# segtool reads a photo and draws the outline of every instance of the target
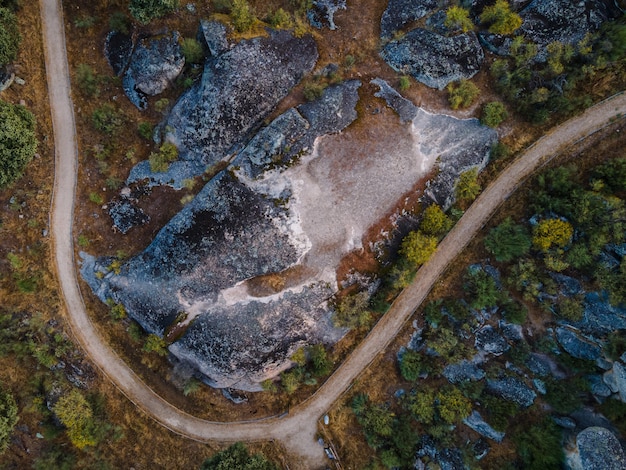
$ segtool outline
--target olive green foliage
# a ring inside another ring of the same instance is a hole
[[[362,406],[354,402],[354,400],[363,400],[362,395],[358,395],[353,399],[353,409],[359,423],[363,428],[367,442],[372,448],[376,449],[381,447],[385,444],[385,439],[391,436],[393,431],[394,415],[385,404],[374,404],[369,402],[369,399],[365,398],[365,402]]]
[[[76,72],[77,84],[82,93],[89,97],[95,97],[99,95],[98,79],[95,74],[92,68],[88,64],[82,63],[78,65]]]
[[[310,82],[305,84],[303,91],[304,96],[307,101],[314,101],[317,99],[321,98],[327,86],[328,85],[324,83]]]
[[[410,78],[406,75],[404,75],[399,78],[398,86],[401,91],[406,91],[410,88],[411,84]]]
[[[478,168],[473,168],[462,173],[457,182],[455,188],[455,195],[458,200],[468,201],[471,202],[476,198],[482,189],[478,181]]]
[[[596,181],[601,181],[610,191],[617,192],[626,191],[626,158],[616,158],[618,159],[611,160],[596,167],[592,172],[592,179]]]
[[[515,32],[522,24],[522,20],[520,16],[514,12],[511,11],[508,1],[504,0],[496,0],[495,4],[484,8],[484,9],[480,17],[481,22],[489,25],[489,32],[496,34],[509,35]]]
[[[557,76],[561,74],[565,71],[565,67],[573,58],[575,54],[574,46],[570,44],[564,44],[558,41],[556,41],[547,45],[546,50],[548,52],[547,63],[548,64],[547,73],[552,76]]]
[[[626,352],[626,330],[618,330],[612,332],[608,335],[607,342],[605,347],[605,351],[608,357],[614,360],[618,360],[620,356]]]
[[[413,382],[417,380],[421,374],[428,372],[429,368],[428,359],[423,356],[420,352],[408,349],[403,354],[399,364],[400,373],[405,380]]]
[[[146,352],[154,352],[160,356],[167,356],[167,345],[164,339],[154,334],[149,334],[146,338],[142,349]]]
[[[486,414],[486,419],[491,426],[498,431],[505,432],[512,420],[519,412],[519,407],[514,403],[485,393],[480,398],[480,402]]]
[[[7,8],[0,7],[0,67],[15,61],[21,39],[15,14]]]
[[[93,411],[89,403],[79,390],[74,389],[59,398],[53,409],[60,422],[67,428],[67,434],[73,445],[80,449],[89,446],[93,446],[97,443],[94,430]]]
[[[114,31],[124,34],[129,34],[130,30],[130,19],[123,13],[118,11],[113,13],[109,19],[109,28]]]
[[[7,450],[10,440],[10,436],[18,420],[18,409],[14,398],[11,393],[0,388],[0,455]]]
[[[200,470],[279,470],[276,466],[260,454],[251,455],[245,445],[239,442],[205,460]]]
[[[533,237],[532,241],[534,246],[545,253],[553,247],[564,248],[571,240],[574,231],[572,226],[569,222],[556,218],[551,218],[540,221],[537,225],[533,227]]]
[[[249,31],[255,23],[256,18],[250,4],[245,0],[233,0],[230,16],[233,26],[237,32],[243,33]]]
[[[424,210],[422,219],[419,227],[421,232],[427,235],[434,236],[439,236],[449,231],[452,226],[452,221],[437,204],[432,204]]]
[[[325,348],[322,344],[316,344],[307,349],[308,351],[311,371],[314,376],[323,376],[327,375],[331,372],[332,368],[332,362],[328,356],[327,352]]]
[[[115,133],[124,123],[123,115],[110,104],[104,104],[97,108],[96,108],[92,114],[92,123],[95,129],[106,134],[111,135]]]
[[[610,398],[600,405],[600,411],[618,428],[622,435],[626,435],[626,403],[620,401],[619,399]]]
[[[294,23],[291,14],[282,8],[278,8],[275,12],[271,13],[267,18],[268,22],[272,27],[280,29],[288,29],[293,27]]]
[[[512,299],[508,299],[502,306],[502,314],[507,321],[512,323],[521,325],[526,321],[528,310],[524,305]]]
[[[577,322],[581,320],[584,312],[584,308],[583,299],[575,298],[564,298],[560,299],[558,303],[557,312],[559,316],[573,322]]]
[[[335,313],[333,317],[334,326],[350,328],[359,328],[368,326],[371,321],[371,315],[369,309],[369,295],[367,291],[363,291],[356,294],[345,296],[338,304],[335,309]]]
[[[446,18],[443,24],[448,28],[455,30],[461,29],[464,33],[473,30],[474,25],[469,15],[469,11],[466,9],[456,5],[449,7],[446,13]]]
[[[444,422],[450,424],[456,423],[469,416],[472,410],[472,405],[470,400],[466,398],[458,388],[451,386],[446,386],[439,391],[436,396],[437,411]]]
[[[510,150],[508,146],[500,141],[499,141],[492,145],[490,152],[490,160],[497,160],[502,158],[506,158],[509,154]]]
[[[37,146],[37,142],[35,134],[35,118],[24,106],[10,104],[0,101],[0,189],[12,183],[20,177],[25,167],[31,160],[35,153]]]
[[[517,452],[521,459],[522,468],[530,470],[556,470],[560,469],[564,459],[563,447],[561,441],[561,431],[549,416],[543,419],[544,420],[527,428],[522,430],[514,435],[513,440],[517,447]]]
[[[502,122],[508,118],[508,113],[505,106],[502,102],[498,101],[493,101],[485,104],[483,108],[480,121],[483,124],[493,128],[499,126]]]
[[[457,82],[451,83],[447,86],[449,105],[450,103],[451,108],[455,110],[461,108],[465,108],[471,106],[480,93],[479,88],[472,82],[468,80],[461,80]]]
[[[167,171],[171,162],[175,161],[178,157],[178,150],[174,144],[170,142],[166,142],[161,145],[158,152],[152,152],[149,158],[150,168],[152,172],[163,172]]]
[[[576,377],[572,377],[567,379],[561,380],[550,378],[546,380],[546,385],[547,391],[545,398],[548,403],[557,413],[565,415],[571,413],[580,408],[583,404],[583,399],[589,389],[588,383],[584,378]]]
[[[438,241],[436,237],[422,233],[421,231],[412,231],[403,239],[400,252],[411,262],[419,266],[427,262],[436,250]]]
[[[465,276],[464,291],[466,292],[471,307],[478,310],[494,307],[499,303],[501,295],[498,287],[494,278],[482,269],[469,268]]]
[[[138,132],[141,137],[149,141],[151,141],[153,136],[154,128],[154,127],[151,123],[147,122],[143,121],[145,122],[140,122],[138,125]]]
[[[130,0],[129,9],[132,16],[142,24],[147,24],[155,19],[160,18],[173,11],[178,7],[178,0]]]
[[[182,41],[181,48],[182,52],[186,62],[192,64],[196,64],[201,62],[204,57],[204,51],[202,46],[196,39],[192,38],[186,38]]]
[[[532,244],[530,234],[525,226],[517,224],[509,217],[495,228],[491,229],[484,241],[485,247],[495,258],[498,262],[509,262],[527,254],[530,249]]]
[[[403,405],[411,414],[414,419],[422,424],[429,425],[435,423],[435,392],[432,388],[426,387],[421,387],[416,392],[408,396],[404,400]]]
[[[437,330],[433,331],[428,335],[429,347],[440,356],[450,361],[463,351],[459,340],[451,329],[444,327],[439,327]]]

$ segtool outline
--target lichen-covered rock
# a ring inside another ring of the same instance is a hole
[[[461,362],[454,364],[450,364],[445,367],[442,374],[448,381],[454,384],[469,380],[476,381],[481,380],[485,377],[485,373],[478,365],[466,360],[462,360]]]
[[[509,350],[509,346],[505,338],[498,333],[492,326],[488,325],[476,332],[475,339],[475,346],[477,350],[492,354],[498,356]]]
[[[113,221],[113,226],[122,233],[125,234],[132,228],[136,226],[145,224],[149,222],[150,218],[144,211],[128,198],[124,197],[112,200],[108,205],[108,212]]]
[[[319,29],[323,27],[324,20],[327,22],[330,30],[335,30],[337,27],[334,21],[334,16],[337,11],[347,9],[346,0],[314,0],[312,3],[312,8],[307,13],[310,24]]]
[[[132,36],[115,31],[111,31],[107,36],[105,40],[104,51],[105,56],[115,75],[120,76],[125,72],[131,57],[134,45],[133,43]]]
[[[454,187],[461,173],[473,168],[481,169],[487,164],[491,147],[497,140],[497,134],[495,130],[482,125],[477,119],[458,119],[447,115],[431,114],[402,97],[390,86],[384,80],[376,79],[371,82],[380,87],[380,91],[374,95],[385,99],[388,105],[397,112],[403,121],[411,121],[413,128],[419,131],[415,144],[415,150],[428,158],[436,158],[439,170],[437,177],[429,182],[424,197],[446,209],[451,206],[454,200]]]
[[[576,440],[576,453],[570,456],[569,460],[570,468],[578,470],[626,470],[626,456],[620,443],[613,433],[606,428],[594,426],[586,428],[577,435]]]
[[[602,376],[598,375],[592,375],[587,377],[590,387],[590,392],[597,398],[601,399],[609,397],[612,393],[611,389],[604,383]]]
[[[588,335],[598,338],[605,336],[612,331],[626,329],[626,308],[611,305],[606,295],[592,291],[585,296],[584,310],[583,319],[579,322],[573,324],[575,326]]]
[[[463,419],[463,423],[482,436],[500,443],[503,439],[505,437],[505,433],[494,430],[487,422],[486,423],[478,411],[474,410],[468,417]]]
[[[402,31],[407,25],[425,16],[432,11],[434,11],[438,6],[437,0],[390,0],[386,9],[381,18],[381,39],[390,39],[398,32]]]
[[[197,36],[200,43],[204,45],[208,50],[211,56],[215,57],[223,53],[228,50],[230,46],[227,37],[227,33],[226,26],[222,23],[215,21],[203,20],[200,21],[199,29]]]
[[[618,396],[621,401],[626,403],[626,368],[621,363],[616,361],[613,366],[612,373],[615,386]]]
[[[532,405],[536,397],[536,393],[520,380],[514,377],[506,377],[502,379],[493,379],[487,381],[487,390],[493,394],[501,398],[515,403],[522,407],[526,408]]]
[[[199,175],[228,154],[240,150],[251,135],[278,103],[304,75],[312,69],[318,57],[315,42],[311,36],[297,37],[286,31],[273,31],[267,36],[242,41],[213,59],[206,61],[202,79],[185,93],[174,106],[164,125],[167,131],[165,139],[175,144],[179,151],[179,160],[172,163],[165,173],[151,174],[144,165],[130,173],[129,182],[148,177],[160,184],[171,184],[180,188],[184,179]]]
[[[167,34],[143,39],[136,45],[129,62],[127,70],[123,77],[123,84],[125,92],[130,100],[140,109],[145,109],[145,96],[153,96],[161,93],[173,83],[184,67],[185,61],[179,42],[180,36],[178,32],[174,32]]]
[[[1,92],[9,88],[14,81],[16,75],[11,71],[4,67],[0,67],[0,92]]]
[[[599,345],[592,341],[578,334],[570,328],[558,327],[555,332],[556,339],[566,352],[576,358],[588,360],[596,360],[601,354],[601,349]]]
[[[442,90],[451,82],[473,77],[479,70],[484,58],[484,54],[475,33],[460,34],[453,36],[445,36],[420,28],[416,28],[399,39],[389,42],[383,49],[381,53],[382,58],[397,72],[410,74],[417,80],[430,87]]]

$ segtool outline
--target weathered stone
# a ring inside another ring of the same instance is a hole
[[[429,13],[437,8],[438,4],[437,0],[389,0],[388,5],[381,18],[381,39],[390,39],[397,33],[401,31],[409,24],[425,16]]]
[[[577,454],[571,457],[571,467],[586,470],[626,470],[626,456],[623,449],[618,440],[612,432],[605,428],[601,427],[588,427],[579,433],[576,438],[576,446]]]
[[[492,326],[488,325],[477,331],[475,337],[475,348],[480,351],[492,354],[498,356],[505,352],[510,348],[507,342]]]
[[[4,67],[0,67],[0,92],[4,91],[9,88],[15,79],[15,74]]]
[[[382,58],[397,72],[410,74],[417,80],[430,87],[441,90],[446,87],[449,83],[463,79],[469,79],[479,71],[484,58],[484,53],[474,32],[448,37],[420,28],[416,28],[399,39],[389,42],[383,49],[381,53]]]
[[[337,27],[334,21],[334,16],[337,11],[347,9],[346,0],[313,0],[312,9],[307,12],[307,16],[311,24],[320,30],[323,26],[324,21],[327,22],[330,30],[335,30]]]
[[[142,39],[136,46],[132,54],[126,72],[123,77],[123,84],[125,92],[131,101],[140,109],[145,109],[145,95],[152,96],[159,94],[169,87],[182,71],[185,61],[179,42],[180,36],[178,32]]]
[[[556,330],[556,339],[566,352],[575,358],[589,360],[594,360],[601,356],[601,349],[599,345],[592,341],[581,336],[571,329],[570,328],[558,327]]]
[[[125,72],[131,57],[133,50],[134,44],[131,36],[116,31],[112,31],[107,36],[105,40],[104,52],[105,56],[115,75],[120,76]]]
[[[133,227],[145,224],[150,221],[150,217],[139,207],[129,199],[125,197],[112,200],[108,205],[108,212],[113,221],[113,226],[122,233],[125,234]]]
[[[584,312],[582,320],[574,325],[582,331],[587,334],[597,338],[605,336],[612,331],[626,329],[626,310],[622,307],[617,307],[610,304],[606,295],[595,292],[591,292],[585,296]]]
[[[482,459],[488,454],[490,450],[490,446],[488,442],[484,439],[480,438],[474,443],[472,447],[474,457],[478,462]]]
[[[526,408],[533,404],[536,397],[536,393],[521,381],[514,377],[506,377],[502,379],[488,380],[487,383],[487,390],[497,396],[504,399],[515,403],[522,407]]]
[[[454,364],[450,364],[445,367],[442,374],[448,381],[454,384],[469,380],[476,381],[481,380],[485,377],[485,373],[478,365],[466,360],[462,360],[461,362]]]
[[[215,57],[227,51],[230,47],[228,43],[226,26],[222,23],[215,21],[203,20],[200,21],[199,28],[197,36],[200,43],[204,45],[208,50],[211,56]]]
[[[468,417],[463,419],[463,423],[479,434],[486,438],[493,440],[499,443],[504,439],[506,433],[497,431],[494,429],[486,422],[484,420],[478,411],[474,410]]]
[[[572,418],[566,417],[553,416],[552,419],[555,423],[556,424],[562,428],[566,429],[571,430],[576,428],[576,423]]]
[[[540,379],[537,378],[533,379],[533,384],[535,388],[539,394],[544,395],[547,393],[547,390],[545,382]]]
[[[618,395],[620,400],[626,403],[626,368],[621,363],[616,361],[613,366],[612,373],[613,371],[613,376],[617,390]]]
[[[228,388],[223,388],[222,393],[224,397],[236,404],[242,404],[248,402],[248,398],[247,394],[239,390]]]
[[[506,322],[505,320],[498,320],[498,326],[502,334],[506,339],[510,341],[519,342],[524,340],[523,330],[521,325]]]
[[[550,277],[555,281],[556,281],[562,294],[566,296],[573,296],[578,295],[584,293],[580,281],[574,278],[558,273],[550,272]]]
[[[586,377],[590,385],[590,391],[595,397],[602,398],[600,399],[609,397],[612,393],[611,389],[604,382],[602,376],[598,375],[593,375]]]
[[[165,140],[173,142],[179,150],[179,160],[172,163],[165,173],[152,174],[143,162],[130,173],[129,182],[148,177],[157,183],[181,187],[184,179],[199,175],[227,155],[241,149],[245,143],[277,104],[305,74],[313,68],[318,56],[315,42],[311,36],[297,38],[285,31],[271,31],[268,37],[261,37],[242,41],[215,58],[206,62],[202,79],[185,93],[178,101],[164,124],[167,131]]]

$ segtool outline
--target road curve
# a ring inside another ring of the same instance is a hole
[[[133,403],[166,428],[193,440],[228,442],[279,439],[289,451],[299,456],[297,467],[311,469],[322,467],[324,463],[323,449],[314,442],[318,420],[343,393],[360,373],[385,349],[426,296],[448,265],[472,239],[499,205],[539,166],[557,153],[560,148],[592,133],[605,125],[618,114],[626,114],[626,94],[618,95],[588,110],[582,115],[563,124],[541,139],[516,159],[481,195],[442,242],[430,261],[420,269],[414,281],[397,299],[391,308],[359,346],[313,396],[293,409],[284,418],[272,418],[251,422],[218,423],[199,419],[176,408],[154,393],[101,338],[88,316],[78,285],[72,239],[78,154],[61,4],[59,0],[40,0],[46,69],[55,143],[55,176],[51,220],[54,260],[70,327],[75,338],[91,360],[114,385]]]

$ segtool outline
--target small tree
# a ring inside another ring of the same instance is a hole
[[[14,398],[12,394],[0,388],[0,455],[5,452],[9,444],[9,438],[18,420],[18,409]]]
[[[533,227],[533,245],[538,249],[544,252],[546,252],[554,246],[561,248],[564,248],[570,241],[573,235],[573,227],[569,222],[555,218],[552,218],[543,220]]]
[[[496,260],[500,262],[507,262],[524,255],[528,253],[532,244],[530,236],[527,229],[522,225],[515,224],[509,216],[499,225],[491,230],[484,241],[485,247],[488,251],[494,255]]]
[[[471,414],[472,406],[471,401],[465,397],[459,389],[455,387],[445,387],[437,393],[436,399],[438,403],[438,411],[442,420],[449,424],[457,423]]]
[[[140,22],[140,23],[147,24],[154,19],[160,18],[173,11],[178,7],[178,0],[131,0],[129,6],[129,10],[132,16]]]
[[[435,409],[434,405],[435,397],[435,392],[430,388],[421,388],[418,392],[408,397],[405,406],[415,419],[417,421],[426,425],[434,424],[435,414]]]
[[[233,0],[230,16],[231,20],[236,31],[241,33],[249,31],[252,27],[256,19],[251,7],[247,0]]]
[[[482,269],[468,270],[465,279],[464,289],[470,298],[470,306],[475,309],[479,310],[490,307],[496,306],[500,298],[500,291],[493,277]]]
[[[474,26],[472,21],[469,16],[469,11],[466,9],[456,5],[449,8],[446,12],[446,19],[443,24],[448,28],[453,29],[461,29],[464,33],[473,30]]]
[[[98,108],[96,108],[92,114],[92,122],[95,129],[109,135],[114,133],[123,125],[124,121],[123,116],[111,105],[106,103]]]
[[[413,231],[406,236],[402,242],[401,249],[400,251],[409,261],[414,263],[419,266],[427,262],[437,249],[437,238],[433,236],[423,234],[421,231]]]
[[[455,110],[459,108],[465,108],[470,106],[480,94],[479,88],[472,82],[468,80],[461,80],[455,83],[451,83],[446,87],[449,94],[448,98],[451,108]]]
[[[486,104],[483,108],[481,118],[481,123],[490,127],[494,128],[498,126],[505,120],[508,118],[508,113],[503,103],[498,101],[494,101]]]
[[[35,153],[37,145],[35,133],[35,118],[25,107],[11,104],[0,101],[0,188],[7,186],[20,177],[27,163],[31,160]]]
[[[94,434],[93,411],[90,405],[80,391],[76,389],[72,389],[71,393],[61,396],[53,408],[54,412],[61,422],[67,429],[67,434],[72,444],[81,449],[87,446],[92,446],[96,444],[96,439]]]
[[[448,216],[443,211],[439,205],[435,204],[430,204],[424,211],[422,220],[420,224],[420,229],[424,234],[434,236],[439,236],[449,231],[452,226],[452,222]]]
[[[511,11],[509,3],[505,0],[496,0],[494,5],[486,7],[480,17],[481,22],[484,23],[490,24],[488,31],[494,34],[509,35],[516,31],[522,24],[522,18],[517,14]]]
[[[186,38],[182,41],[181,48],[182,52],[186,62],[191,64],[195,64],[201,62],[204,56],[204,51],[201,44],[195,39],[191,38]]]
[[[369,310],[369,295],[367,291],[363,291],[356,294],[345,296],[335,308],[335,313],[333,317],[333,322],[335,326],[351,328],[357,328],[367,326],[371,320],[371,316]]]
[[[8,64],[14,61],[16,57],[21,39],[19,32],[16,15],[6,8],[0,7],[0,67]]]
[[[150,168],[152,172],[164,172],[168,170],[170,163],[175,161],[178,157],[178,150],[175,145],[170,142],[165,142],[160,148],[158,152],[152,152],[149,158]]]
[[[99,93],[98,80],[92,68],[88,64],[82,63],[78,65],[76,72],[77,82],[79,88],[86,96],[91,97],[96,97]]]
[[[423,355],[416,351],[408,349],[403,354],[399,364],[400,373],[404,379],[411,382],[416,381],[423,372],[425,368]]]
[[[143,350],[146,352],[156,352],[159,356],[163,356],[167,355],[167,345],[164,339],[154,334],[149,334],[144,343]]]
[[[229,470],[233,469],[242,470],[277,470],[277,467],[260,454],[251,455],[245,446],[241,443],[237,443],[232,445],[228,448],[214,455],[205,461],[201,466],[201,470]]]
[[[478,182],[478,168],[473,168],[466,171],[461,174],[455,186],[455,195],[458,200],[461,200],[471,202],[477,197],[481,190],[481,186]]]

